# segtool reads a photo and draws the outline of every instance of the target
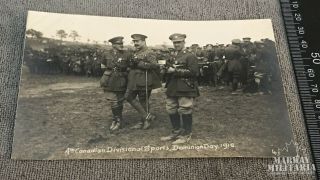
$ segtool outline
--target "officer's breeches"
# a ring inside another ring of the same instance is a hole
[[[123,91],[116,91],[118,92],[112,91],[105,91],[105,95],[107,100],[108,100],[109,104],[110,105],[112,109],[120,109],[122,112],[123,107],[123,103],[124,97],[125,92]]]
[[[128,97],[126,97],[127,101],[131,104],[131,102],[136,102],[137,96],[139,101],[139,102],[146,112],[146,103],[147,98],[146,91],[144,90],[134,90],[136,91],[132,91],[126,92],[129,94],[125,95]],[[151,94],[151,90],[148,90],[148,99],[149,99]]]
[[[194,98],[192,97],[167,97],[166,100],[166,109],[169,115],[170,114],[174,114],[178,113],[183,114],[192,114],[193,108]]]

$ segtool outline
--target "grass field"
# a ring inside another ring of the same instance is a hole
[[[179,146],[172,146],[170,142],[161,142],[160,137],[170,133],[171,127],[170,122],[165,110],[165,98],[164,89],[158,89],[151,95],[151,111],[157,116],[157,120],[153,122],[152,127],[147,130],[132,130],[128,128],[134,124],[140,119],[138,115],[129,104],[125,103],[124,111],[125,127],[112,134],[108,129],[111,122],[111,112],[103,93],[99,86],[99,79],[75,76],[55,75],[37,75],[29,74],[27,69],[23,68],[19,96],[12,158],[19,159],[75,159],[136,158],[213,157],[273,157],[272,152],[283,148],[292,140],[292,136],[283,95],[278,81],[273,84],[276,92],[271,95],[231,95],[228,90],[217,90],[211,87],[200,87],[201,96],[195,100],[193,131],[193,138],[188,144]],[[294,147],[290,147],[288,152],[283,151],[281,155],[295,155]]]

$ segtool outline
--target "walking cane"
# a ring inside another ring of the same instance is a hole
[[[145,75],[146,73],[145,78],[146,76],[146,82],[145,80],[146,84],[146,111],[149,117],[149,110],[148,95],[148,70],[145,70]]]

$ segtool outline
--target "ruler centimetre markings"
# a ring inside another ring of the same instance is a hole
[[[320,12],[318,0],[280,0],[281,7],[290,53],[291,59],[295,74],[302,107],[312,153],[314,163],[317,171],[316,176],[320,179],[320,92],[320,51],[318,47],[320,46],[320,40],[319,36],[320,32],[320,19],[319,12]],[[317,13],[319,17],[316,17]]]

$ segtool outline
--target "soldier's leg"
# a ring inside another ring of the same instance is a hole
[[[238,84],[240,81],[241,76],[241,72],[239,71],[234,71],[232,74],[232,90],[233,92],[237,90],[238,88]]]
[[[121,122],[121,109],[118,103],[117,96],[115,92],[108,91],[104,90],[104,93],[108,102],[109,102],[109,106],[111,107],[112,115],[112,123],[110,127],[110,130],[116,130],[120,128]],[[119,127],[116,127],[117,126]]]
[[[178,99],[179,105],[178,112],[182,115],[183,125],[183,129],[185,130],[185,134],[191,134],[192,130],[192,118],[193,108],[194,98],[192,97],[181,97]]]
[[[146,115],[145,109],[143,107],[137,99],[138,93],[138,91],[127,91],[126,94],[126,99],[133,108],[143,117],[147,116]]]
[[[121,119],[122,119],[123,105],[125,93],[125,91],[120,91],[122,92],[118,92],[117,95],[117,99],[119,106],[119,107],[121,114]]]
[[[167,97],[166,100],[166,110],[169,115],[169,116],[171,123],[173,129],[172,130],[171,134],[167,136],[161,137],[161,140],[164,141],[176,140],[176,139],[181,133],[181,122],[180,115],[178,112],[178,97]]]
[[[143,128],[144,124],[144,120],[148,115],[144,108],[137,99],[138,93],[138,91],[127,91],[125,97],[128,102],[139,114],[141,118],[140,117],[140,122],[132,127],[130,128],[133,129],[139,129]]]
[[[263,76],[260,81],[260,91],[265,94],[271,94],[271,84],[269,80],[267,75],[266,74],[264,75]]]
[[[121,92],[115,92],[116,99],[113,101],[111,106],[112,108],[113,113],[115,118],[114,119],[114,125],[111,130],[113,131],[122,128],[123,124],[123,116],[122,118],[123,104],[124,96],[125,92]]]
[[[178,110],[182,117],[183,127],[183,133],[179,136],[177,140],[172,143],[174,144],[180,144],[188,142],[191,138],[192,132],[192,117],[194,98],[192,97],[180,97],[178,100],[179,106]]]
[[[228,80],[227,78],[228,82],[228,86],[229,86],[231,82],[231,91],[233,91],[233,88],[232,84],[234,76],[233,78],[233,72],[232,71],[228,71]]]
[[[148,129],[151,125],[151,121],[154,120],[155,120],[155,116],[153,115],[149,112],[150,110],[150,106],[149,99],[151,94],[151,90],[148,90],[148,96],[147,98],[146,91],[138,91],[138,95],[139,101],[142,107],[143,107],[147,114],[147,116],[143,119],[144,123],[143,129]],[[147,108],[147,101],[148,103],[148,111]],[[148,102],[147,100],[148,98]]]
[[[146,101],[147,103],[146,91],[141,90],[143,91],[138,91],[138,98],[140,103],[143,107],[145,110],[146,112],[147,110],[147,106]],[[148,90],[148,101],[150,98],[151,94],[151,90]],[[150,107],[149,105],[151,104],[149,102],[148,105]]]

